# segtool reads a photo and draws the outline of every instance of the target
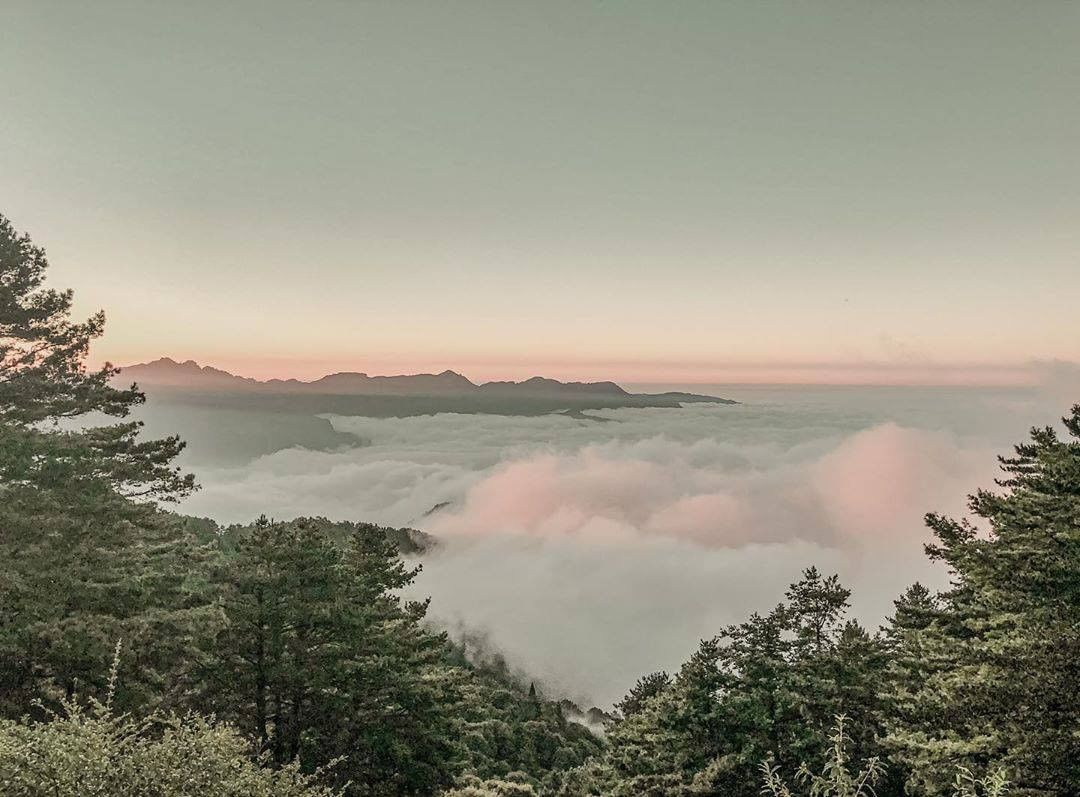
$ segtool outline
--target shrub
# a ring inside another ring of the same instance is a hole
[[[337,793],[317,785],[315,777],[303,775],[294,764],[275,771],[261,766],[253,756],[252,746],[231,727],[197,715],[173,716],[160,715],[141,720],[113,713],[110,706],[93,700],[86,708],[73,701],[65,701],[61,710],[42,721],[0,721],[0,792],[7,797],[172,797],[209,794],[225,797],[334,797]]]

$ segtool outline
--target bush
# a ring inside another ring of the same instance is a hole
[[[835,724],[831,739],[832,743],[827,760],[820,774],[814,774],[804,763],[800,768],[796,777],[798,782],[807,787],[811,797],[875,797],[874,787],[884,773],[884,767],[876,757],[868,759],[859,771],[854,773],[849,770],[848,738],[845,733],[846,716],[840,715],[835,718]],[[793,793],[780,777],[777,766],[770,761],[766,761],[761,766],[764,784],[761,793],[776,797],[793,797]]]
[[[87,708],[66,700],[60,713],[50,714],[46,721],[0,720],[0,792],[7,797],[183,797],[214,794],[223,797],[334,797],[337,793],[317,785],[315,778],[300,773],[294,764],[275,771],[261,767],[253,757],[252,746],[231,727],[194,714],[181,717],[160,715],[139,721],[127,715],[115,715],[108,705],[93,701]]]
[[[534,797],[538,794],[522,773],[511,773],[504,779],[494,779],[482,780],[474,776],[465,776],[458,787],[443,793],[443,797]]]

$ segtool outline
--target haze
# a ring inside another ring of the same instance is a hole
[[[752,381],[939,383],[1029,381],[1031,361],[1080,358],[1078,237],[1080,141],[1080,5],[1059,3],[858,4],[854,3],[383,4],[207,3],[164,4],[8,2],[0,34],[0,69],[8,78],[0,124],[0,180],[7,214],[49,248],[52,284],[74,287],[81,312],[107,307],[110,331],[93,356],[128,364],[169,353],[257,377],[313,377],[344,368],[389,374],[457,368],[477,379],[551,377],[679,382]]]

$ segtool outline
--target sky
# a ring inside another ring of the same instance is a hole
[[[338,370],[396,373],[454,368],[478,380],[543,375],[645,382],[1018,382],[1040,361],[1080,361],[1080,101],[1080,4],[1059,2],[846,3],[662,3],[42,2],[6,1],[0,31],[0,73],[6,77],[0,124],[0,211],[48,249],[54,286],[75,288],[80,313],[106,308],[110,325],[93,356],[123,364],[160,357],[191,358],[251,376],[312,377]]]

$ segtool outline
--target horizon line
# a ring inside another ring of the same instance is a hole
[[[309,361],[309,367],[292,369],[295,375],[283,376],[280,366],[272,369],[223,357],[220,365],[190,357],[182,359],[162,355],[153,359],[113,366],[124,370],[165,360],[181,365],[191,362],[201,368],[211,368],[239,378],[261,382],[290,381],[311,382],[333,374],[354,373],[377,377],[431,375],[452,372],[479,384],[492,381],[517,381],[537,377],[549,378],[570,382],[615,382],[621,385],[707,385],[746,386],[984,387],[1033,387],[1044,381],[1046,372],[1061,368],[1080,369],[1075,363],[1061,360],[1032,360],[1023,364],[861,363],[769,363],[714,365],[688,369],[685,364],[651,363],[636,374],[608,375],[619,366],[586,367],[587,375],[582,373],[583,364],[516,367],[496,369],[428,366],[411,369],[391,367],[375,373],[370,366],[328,368],[317,372],[311,366],[330,364],[322,360]],[[290,358],[290,364],[298,365],[305,361]],[[701,373],[707,368],[712,372],[709,376]]]

